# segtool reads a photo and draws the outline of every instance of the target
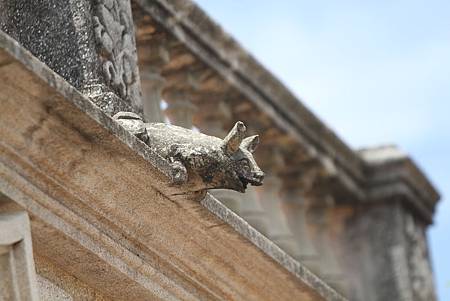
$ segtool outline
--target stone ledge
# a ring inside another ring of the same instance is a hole
[[[404,200],[424,218],[426,222],[431,223],[435,207],[440,197],[439,194],[425,175],[408,155],[395,146],[389,145],[377,147],[362,149],[358,151],[366,166],[368,200],[389,200],[396,197],[400,197]]]
[[[190,194],[189,186],[171,186],[168,163],[151,151],[135,137],[126,132],[66,82],[4,34],[0,32],[0,99],[3,107],[0,113],[0,190],[30,213],[34,247],[36,254],[45,255],[53,264],[106,296],[120,300],[179,299],[291,300],[293,295],[303,300],[345,300],[341,296],[208,194],[201,202]],[[130,287],[135,294],[130,295]]]

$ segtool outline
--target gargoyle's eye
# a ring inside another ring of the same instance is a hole
[[[248,171],[250,170],[250,167],[249,160],[245,158],[240,160],[239,159],[240,166],[243,170]]]
[[[249,165],[249,160],[246,158],[242,158],[244,159],[241,159],[238,161],[242,164]]]

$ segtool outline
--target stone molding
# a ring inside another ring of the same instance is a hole
[[[437,202],[439,199],[439,194],[426,177],[409,156],[394,146],[390,145],[360,150],[359,154],[364,161],[366,166],[367,182],[367,197],[368,201],[388,201],[396,198],[404,201],[427,223],[432,223],[432,219]]]

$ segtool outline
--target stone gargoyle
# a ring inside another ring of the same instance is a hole
[[[199,183],[199,190],[224,188],[244,192],[249,183],[256,186],[262,185],[264,174],[258,166],[252,154],[260,141],[257,135],[244,138],[246,128],[243,122],[238,121],[233,128],[223,140],[216,137],[210,136],[177,126],[163,123],[144,123],[139,115],[129,112],[119,112],[112,117],[126,129],[150,146],[157,153],[170,162],[173,169],[173,181],[177,184],[185,184],[188,180]]]

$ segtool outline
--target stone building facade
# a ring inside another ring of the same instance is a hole
[[[393,146],[356,150],[351,149],[316,117],[284,86],[212,20],[194,3],[188,0],[72,0],[24,1],[0,0],[0,300],[374,300],[436,300],[425,229],[432,223],[439,194],[410,157]]]

